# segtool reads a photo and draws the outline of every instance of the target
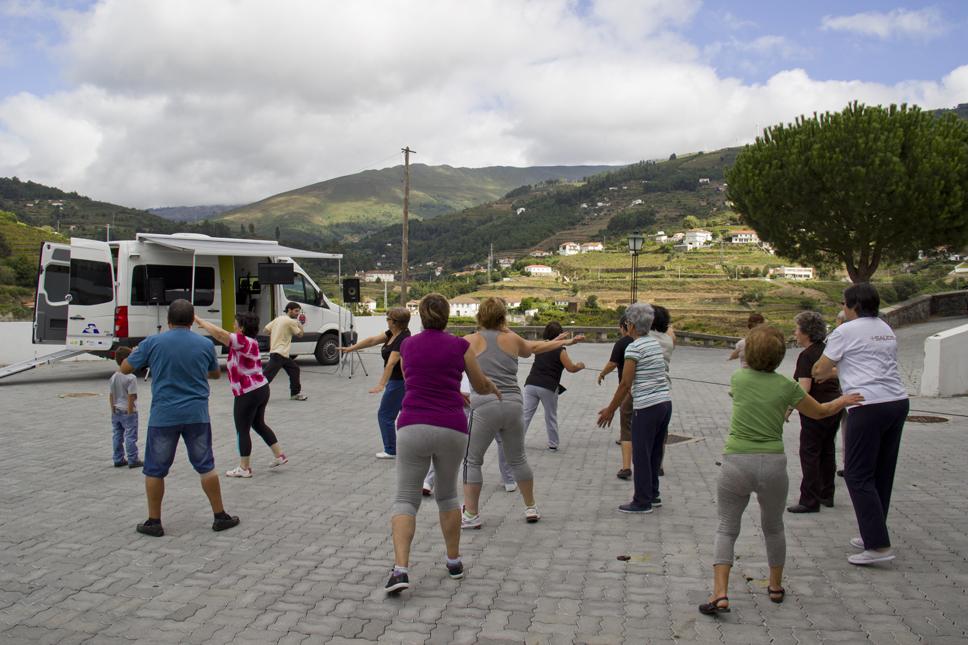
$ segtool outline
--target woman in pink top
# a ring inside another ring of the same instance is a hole
[[[268,382],[263,374],[260,358],[260,353],[256,336],[259,330],[259,319],[254,313],[246,312],[237,315],[234,324],[234,332],[229,332],[196,316],[195,323],[210,334],[214,340],[229,348],[227,363],[227,372],[233,395],[235,396],[233,414],[237,433],[240,456],[240,465],[225,474],[230,477],[252,478],[250,459],[252,448],[249,429],[253,429],[272,450],[274,458],[269,467],[276,467],[286,464],[288,460],[271,428],[265,422],[265,411],[270,395]]]

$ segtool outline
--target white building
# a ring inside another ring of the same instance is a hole
[[[580,249],[581,253],[596,252],[600,252],[604,250],[603,244],[600,242],[588,242],[580,244]]]
[[[553,255],[550,252],[542,250],[536,250],[529,253],[530,257],[547,257]]]
[[[395,274],[391,271],[373,270],[375,271],[368,271],[364,273],[364,281],[370,283],[379,281],[386,282],[394,282],[395,278]]]
[[[554,276],[554,270],[550,266],[539,264],[532,264],[525,266],[524,271],[532,276]]]
[[[563,256],[567,256],[574,255],[581,253],[581,246],[574,242],[566,242],[559,245],[558,249],[558,253]]]
[[[699,178],[698,183],[701,184],[709,184],[710,182],[709,178]]]
[[[457,317],[474,317],[478,312],[480,303],[477,299],[466,296],[460,296],[449,300],[450,315]]]
[[[361,307],[366,311],[372,314],[376,311],[377,306],[377,302],[370,298],[365,298],[361,303]]]
[[[731,243],[736,244],[758,244],[760,240],[756,232],[751,230],[741,230],[731,232]]]
[[[420,300],[409,300],[406,304],[407,309],[413,314],[418,313],[419,305]]]
[[[516,209],[516,214],[519,215],[520,215],[526,212],[526,208],[522,207],[518,207],[520,208]]]
[[[510,268],[514,263],[516,259],[509,257],[503,257],[497,259],[497,263],[499,267],[503,269],[506,268]]]
[[[641,205],[645,203],[644,202],[642,199],[636,199],[631,202],[631,206]]]
[[[772,276],[794,280],[810,280],[814,279],[814,268],[810,267],[788,267],[784,266],[772,270]]]
[[[654,235],[654,240],[658,243],[662,244],[667,242],[670,238],[662,231],[660,231]]]
[[[712,241],[713,237],[712,233],[699,229],[686,231],[682,241],[687,245],[693,248],[699,248]]]

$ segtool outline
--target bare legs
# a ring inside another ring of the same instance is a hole
[[[413,515],[398,514],[391,518],[391,525],[394,551],[395,565],[405,567],[409,565],[410,550],[415,531],[416,521]],[[446,547],[447,557],[453,560],[459,558],[460,522],[460,508],[439,513],[440,525]]]
[[[714,578],[713,591],[708,600],[711,604],[721,598],[728,596],[728,583],[732,565],[728,564],[716,564],[714,567]],[[784,566],[771,566],[769,572],[768,591],[773,595],[778,595],[773,593],[782,589],[782,579]],[[718,606],[724,607],[728,606],[728,601],[721,601]]]
[[[145,486],[148,509],[148,518],[161,520],[161,508],[165,490],[165,482],[164,478],[145,476]],[[213,470],[200,475],[201,486],[210,503],[213,513],[220,513],[224,511],[220,488],[217,472]]]

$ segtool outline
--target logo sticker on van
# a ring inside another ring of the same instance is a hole
[[[97,327],[95,323],[88,323],[86,327],[82,330],[81,334],[87,334],[100,335],[100,332]]]

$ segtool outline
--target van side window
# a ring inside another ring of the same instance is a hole
[[[288,300],[305,304],[310,302],[307,298],[307,286],[309,291],[314,291],[306,284],[302,275],[296,274],[293,283],[288,285],[283,285],[284,296]]]
[[[72,259],[70,263],[70,292],[72,297],[71,305],[78,306],[95,305],[111,302],[114,298],[112,271],[110,263],[76,259]]]
[[[179,298],[191,300],[192,266],[154,265],[136,265],[132,271],[131,302],[132,306],[154,304],[167,305]],[[195,267],[195,292],[194,305],[210,306],[214,301],[215,272],[213,267],[200,267]]]
[[[49,264],[44,269],[44,289],[46,296],[48,302],[61,302],[65,300],[65,295],[69,292],[70,280],[68,266]]]

